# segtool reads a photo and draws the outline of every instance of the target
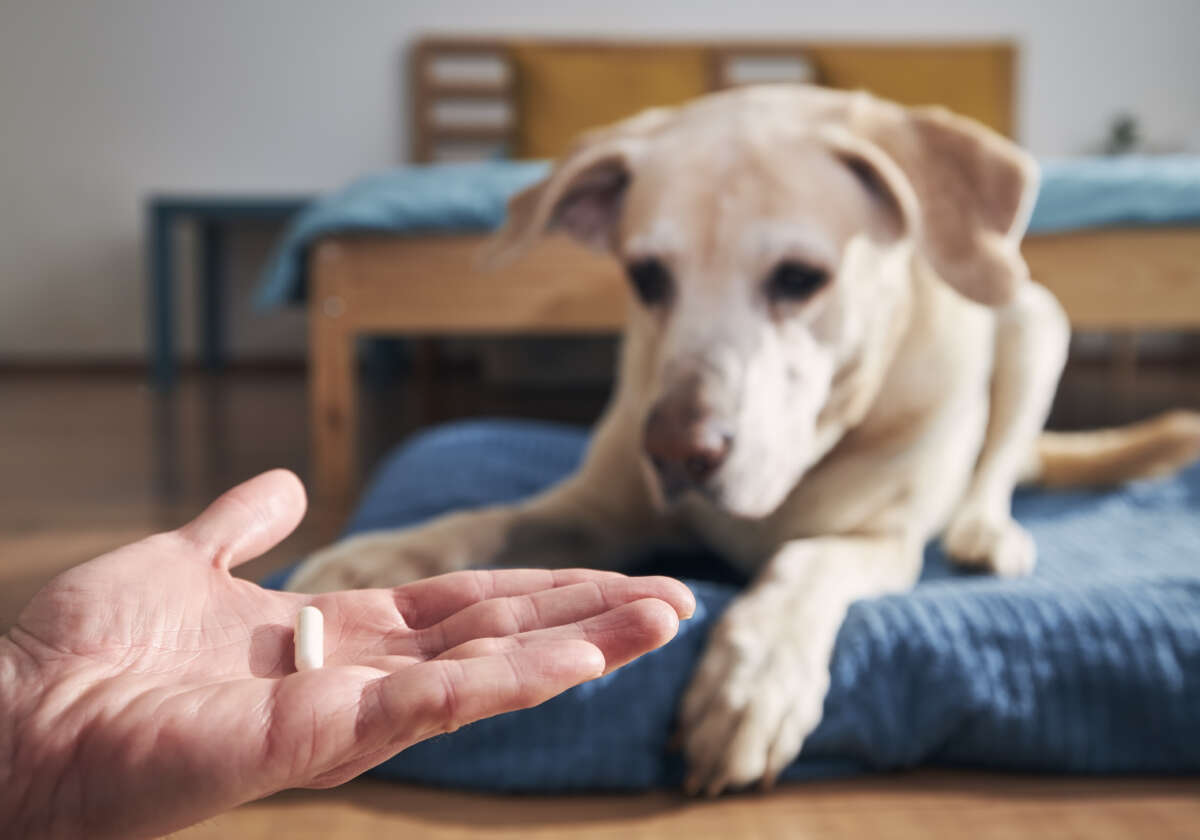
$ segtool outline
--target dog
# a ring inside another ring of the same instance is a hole
[[[420,577],[486,564],[619,567],[634,546],[650,543],[702,544],[721,553],[753,580],[718,622],[679,710],[680,739],[688,764],[687,789],[710,794],[776,780],[821,718],[835,636],[852,601],[909,589],[919,577],[925,543],[940,532],[948,556],[961,565],[1003,576],[1027,575],[1035,565],[1035,543],[1011,515],[1011,496],[1017,483],[1102,484],[1173,470],[1200,454],[1200,416],[1177,412],[1124,430],[1054,435],[1042,430],[1068,353],[1069,323],[1053,295],[1032,280],[1019,250],[1037,190],[1037,164],[1015,144],[975,122],[938,108],[905,108],[870,95],[798,85],[769,85],[716,93],[675,108],[654,109],[582,136],[543,181],[515,196],[490,252],[493,259],[511,259],[544,234],[559,231],[612,255],[625,266],[634,298],[620,354],[617,387],[577,473],[525,503],[449,515],[420,527],[355,536],[309,557],[290,580],[298,592],[399,585]]]

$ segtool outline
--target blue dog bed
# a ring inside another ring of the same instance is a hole
[[[1200,768],[1200,464],[1172,479],[1134,484],[1113,492],[1021,492],[1014,512],[1036,537],[1041,559],[1033,577],[1012,581],[954,571],[934,545],[928,548],[921,582],[912,593],[862,601],[853,605],[838,637],[823,720],[783,779],[804,779],[930,764],[1087,773],[1197,772]],[[715,557],[651,556],[644,571],[660,569],[686,577],[698,600],[697,612],[670,644],[603,678],[578,687],[539,707],[486,720],[411,748],[372,771],[382,777],[461,788],[510,791],[633,790],[681,783],[683,759],[668,748],[676,707],[714,621],[738,589]],[[381,466],[347,533],[412,525],[447,511],[521,499],[558,480],[578,466],[587,438],[582,430],[527,422],[487,421],[452,425],[425,433],[397,451]]]

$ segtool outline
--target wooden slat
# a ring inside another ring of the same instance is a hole
[[[435,139],[451,141],[505,141],[510,137],[511,129],[508,124],[439,124],[435,122],[429,126],[429,131]]]
[[[505,53],[513,41],[507,38],[491,37],[455,36],[435,36],[422,37],[417,43],[427,50],[430,54],[459,55],[491,54],[496,55]]]
[[[555,236],[537,245],[520,261],[492,270],[481,269],[479,262],[486,235],[420,236],[416,237],[350,236],[329,240],[321,249],[337,248],[339,268],[347,279],[338,287],[356,332],[423,334],[468,333],[603,333],[618,330],[623,323],[626,303],[625,286],[619,267],[609,258],[590,252],[566,239]]]
[[[430,97],[439,98],[496,99],[507,102],[510,88],[508,82],[491,82],[459,81],[453,80],[441,81],[433,79],[426,81],[426,88]]]
[[[430,163],[433,159],[433,140],[428,130],[430,102],[427,74],[433,46],[428,41],[418,41],[411,50],[407,69],[410,106],[409,121],[411,127],[409,157],[412,161],[418,163]]]
[[[1200,228],[1154,228],[1093,230],[1027,237],[1022,249],[1034,278],[1051,289],[1062,303],[1075,328],[1103,330],[1163,330],[1200,328]]]

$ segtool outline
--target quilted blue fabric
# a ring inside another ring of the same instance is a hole
[[[1200,222],[1200,155],[1138,155],[1049,159],[1041,161],[1042,184],[1030,223],[1030,232],[1045,233],[1117,225],[1189,224]]]
[[[823,720],[784,779],[813,778],[929,763],[1088,773],[1200,771],[1200,464],[1174,478],[1133,484],[1112,492],[1021,492],[1015,500],[1015,514],[1033,533],[1040,548],[1040,565],[1030,579],[1008,581],[955,571],[931,544],[920,583],[911,593],[858,602],[852,607],[837,640]],[[609,676],[578,687],[539,707],[486,720],[411,748],[372,771],[389,778],[463,788],[516,791],[631,789],[678,785],[683,761],[667,748],[676,707],[710,627],[737,590],[715,558],[700,555],[650,558],[650,564],[689,578],[699,609],[671,643]],[[414,524],[445,511],[522,498],[568,474],[579,462],[587,439],[582,430],[527,422],[478,421],[442,427],[419,436],[383,462],[348,532]]]
[[[409,167],[373,174],[315,202],[295,220],[269,264],[258,291],[258,303],[265,307],[304,300],[306,286],[305,261],[308,246],[326,235],[347,232],[377,233],[483,231],[495,229],[504,219],[507,197],[541,178],[549,168],[544,161],[494,161]],[[1166,156],[1088,157],[1043,161],[1041,191],[1031,219],[1031,232],[1051,232],[1119,224],[1182,224],[1200,221],[1200,156]]]

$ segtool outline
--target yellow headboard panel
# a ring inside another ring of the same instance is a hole
[[[647,47],[615,48],[604,46],[567,46],[547,44],[520,44],[510,52],[515,76],[515,139],[513,157],[540,158],[559,156],[579,133],[595,126],[609,123],[651,107],[680,104],[710,91],[707,53],[703,48],[685,46],[660,48]]]
[[[411,64],[412,158],[417,161],[488,156],[554,157],[580,132],[655,105],[671,104],[746,81],[738,66],[759,64],[756,81],[804,80],[844,89],[863,89],[907,105],[938,104],[982,122],[1011,137],[1014,133],[1014,84],[1016,48],[1008,42],[923,44],[919,43],[727,42],[718,41],[653,43],[549,39],[427,38],[416,43]]]
[[[1014,128],[1013,105],[1014,48],[1007,44],[949,45],[941,46],[831,45],[811,44],[804,49],[814,63],[820,83],[836,88],[868,90],[881,97],[907,105],[938,104],[979,121],[1008,136],[1012,136]]]

